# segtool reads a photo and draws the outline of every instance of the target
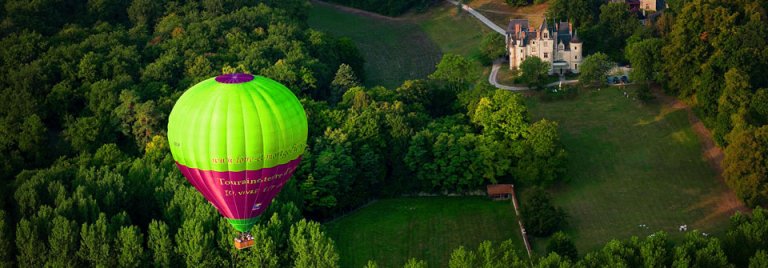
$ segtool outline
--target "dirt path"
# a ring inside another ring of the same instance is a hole
[[[687,111],[688,118],[693,130],[698,137],[702,148],[702,155],[716,172],[718,180],[724,184],[722,161],[724,157],[722,149],[714,142],[712,134],[704,125],[702,121],[692,111],[691,107],[675,98],[663,94],[658,84],[651,87],[653,93],[659,101],[674,110],[678,110],[683,109]],[[717,207],[713,214],[704,219],[704,221],[723,213],[731,214],[737,211],[745,212],[750,211],[744,204],[735,194],[731,189],[727,193],[719,197],[717,202],[713,202]]]

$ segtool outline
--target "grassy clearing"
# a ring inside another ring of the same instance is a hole
[[[717,179],[714,170],[703,160],[699,139],[693,131],[684,110],[676,110],[657,104],[642,105],[635,101],[623,97],[623,90],[617,87],[604,88],[600,91],[584,91],[575,100],[544,103],[529,98],[529,109],[535,120],[545,118],[559,122],[562,141],[569,154],[567,178],[569,182],[557,187],[554,194],[556,204],[563,206],[570,217],[571,226],[566,231],[573,237],[580,252],[597,249],[611,239],[625,239],[631,236],[646,236],[658,230],[668,231],[673,239],[680,239],[683,234],[677,230],[680,225],[687,224],[689,230],[696,229],[709,233],[721,233],[727,226],[728,218],[732,212],[726,204],[731,201],[728,188]],[[543,252],[547,242],[540,240],[533,244],[538,252]],[[649,229],[639,228],[639,224],[646,224]]]
[[[433,7],[427,12],[423,14],[411,15],[411,19],[416,22],[434,43],[438,45],[443,53],[452,53],[461,55],[472,58],[476,57],[479,53],[480,42],[484,34],[491,32],[488,28],[471,15],[465,12],[457,13],[457,7],[446,3]]]
[[[326,224],[327,232],[334,240],[340,253],[341,267],[362,267],[370,260],[375,260],[380,267],[400,267],[409,259],[414,257],[425,260],[433,267],[446,267],[452,251],[460,246],[476,248],[479,243],[488,239],[495,243],[508,239],[516,241],[522,253],[524,249],[519,233],[513,208],[510,202],[501,201],[497,202],[491,201],[484,197],[423,197],[421,198],[402,198],[381,200],[333,222]]]
[[[402,84],[404,80],[424,78],[434,71],[436,63],[440,60],[440,47],[423,32],[418,25],[407,19],[391,19],[371,16],[361,13],[353,13],[340,10],[328,5],[319,4],[315,3],[310,11],[309,23],[312,28],[318,29],[340,37],[349,37],[355,42],[366,60],[365,67],[367,77],[366,86],[375,86],[380,85],[390,88],[394,88]]]
[[[468,3],[468,5],[480,12],[492,21],[504,28],[508,25],[509,19],[528,19],[532,26],[538,27],[542,22],[549,5],[548,3],[537,4],[521,7],[511,7],[503,0],[474,0]]]

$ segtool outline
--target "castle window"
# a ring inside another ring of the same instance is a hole
[[[546,51],[543,56],[543,58],[547,59],[548,58],[548,54]]]
[[[578,56],[576,54],[575,59],[578,59]]]
[[[578,64],[574,64],[574,69],[577,70],[578,70]]]
[[[577,50],[579,48],[576,46],[574,46],[574,50]]]

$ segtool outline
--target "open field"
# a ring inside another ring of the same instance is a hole
[[[457,13],[457,8],[446,2],[430,8],[429,11],[423,14],[415,14],[409,15],[409,18],[419,25],[432,41],[438,45],[443,53],[449,53],[460,54],[469,57],[476,57],[479,53],[480,42],[484,34],[492,32],[473,16],[465,12]]]
[[[542,22],[549,5],[549,3],[537,4],[521,7],[511,7],[503,0],[473,0],[467,4],[481,13],[489,19],[505,29],[508,24],[509,19],[528,19],[533,27],[538,27]]]
[[[375,260],[379,267],[401,267],[410,257],[426,260],[431,267],[446,267],[452,251],[462,245],[474,249],[483,240],[490,240],[496,243],[508,239],[516,241],[523,255],[525,251],[519,232],[513,207],[509,201],[491,201],[484,197],[421,197],[417,198],[403,198],[380,200],[347,216],[326,224],[328,234],[333,238],[340,253],[340,267],[362,267],[370,260]]]
[[[366,60],[365,67],[367,80],[365,85],[370,87],[380,85],[390,88],[394,88],[402,84],[404,80],[425,78],[433,72],[443,53],[454,53],[475,58],[479,52],[478,48],[483,34],[490,31],[472,16],[464,13],[456,15],[456,8],[448,4],[440,4],[421,14],[407,14],[401,17],[393,18],[348,8],[341,8],[323,3],[314,2],[310,13],[309,22],[311,27],[324,31],[338,37],[348,37],[354,41]],[[477,63],[478,74],[482,67]]]
[[[581,253],[598,248],[611,239],[625,239],[631,236],[646,236],[658,230],[668,231],[673,239],[680,239],[683,234],[677,230],[680,225],[688,225],[689,230],[697,229],[703,232],[719,234],[727,227],[729,216],[741,205],[731,191],[717,178],[714,170],[703,158],[699,139],[692,129],[686,111],[656,104],[643,105],[636,101],[623,97],[623,91],[617,87],[610,88],[604,87],[601,91],[589,90],[584,91],[573,101],[540,102],[531,98],[528,102],[531,114],[536,120],[545,118],[559,122],[562,141],[569,154],[566,177],[569,181],[555,188],[554,195],[556,204],[563,206],[570,217],[570,226],[566,231],[573,237]],[[534,245],[536,251],[543,252],[546,242],[539,239]],[[639,228],[639,224],[646,224],[648,228]]]
[[[309,23],[312,28],[321,30],[339,37],[348,37],[355,42],[365,59],[366,81],[366,86],[375,86],[380,85],[390,88],[394,88],[402,84],[404,80],[423,78],[434,71],[436,63],[440,60],[440,47],[423,32],[418,25],[409,20],[399,19],[392,19],[381,16],[372,16],[361,13],[353,13],[340,10],[329,5],[314,2],[310,12]]]

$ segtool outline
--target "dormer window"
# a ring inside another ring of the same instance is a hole
[[[543,38],[548,38],[548,34],[546,32],[543,34]]]

